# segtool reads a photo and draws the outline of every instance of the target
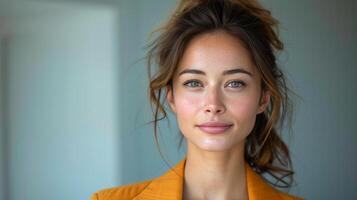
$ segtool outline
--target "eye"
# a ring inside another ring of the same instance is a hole
[[[186,81],[184,84],[185,86],[194,88],[197,87],[202,87],[202,84],[197,80],[188,80],[190,81]]]
[[[246,84],[242,81],[240,81],[234,80],[229,82],[224,86],[226,87],[237,88],[244,87]]]

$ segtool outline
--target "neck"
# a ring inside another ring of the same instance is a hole
[[[193,144],[188,144],[188,150],[185,168],[184,199],[236,199],[243,200],[248,199],[246,183],[246,176],[244,156],[244,145],[240,145],[236,148],[225,152],[213,152],[203,151],[197,148]]]

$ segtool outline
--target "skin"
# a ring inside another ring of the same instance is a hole
[[[187,141],[187,157],[185,168],[183,199],[207,200],[234,199],[248,199],[246,180],[246,174],[244,166],[244,142],[254,127],[256,115],[264,111],[269,102],[270,94],[261,90],[261,78],[259,72],[253,62],[249,52],[240,40],[222,31],[216,31],[199,35],[192,39],[185,50],[173,78],[173,89],[168,88],[167,99],[171,109],[175,113],[179,127]],[[210,134],[201,130],[197,125],[211,121],[228,123],[232,126],[221,134]],[[223,72],[233,69],[241,69],[251,74],[238,72],[224,75]],[[198,74],[188,70],[198,70],[203,74]]]

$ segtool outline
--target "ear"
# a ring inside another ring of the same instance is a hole
[[[168,85],[167,87],[166,85],[166,89],[167,93],[166,99],[171,109],[174,113],[176,113],[176,109],[174,100],[173,91],[172,87]]]
[[[268,106],[270,102],[270,96],[271,98],[270,91],[263,91],[260,99],[259,106],[258,110],[257,115],[265,111],[265,110]]]

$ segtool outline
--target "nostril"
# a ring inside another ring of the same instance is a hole
[[[220,114],[224,112],[225,108],[221,106],[215,105],[208,105],[210,106],[206,106],[205,111],[205,112],[209,113],[213,113]]]
[[[206,109],[206,112],[221,113],[222,111],[222,109]]]

